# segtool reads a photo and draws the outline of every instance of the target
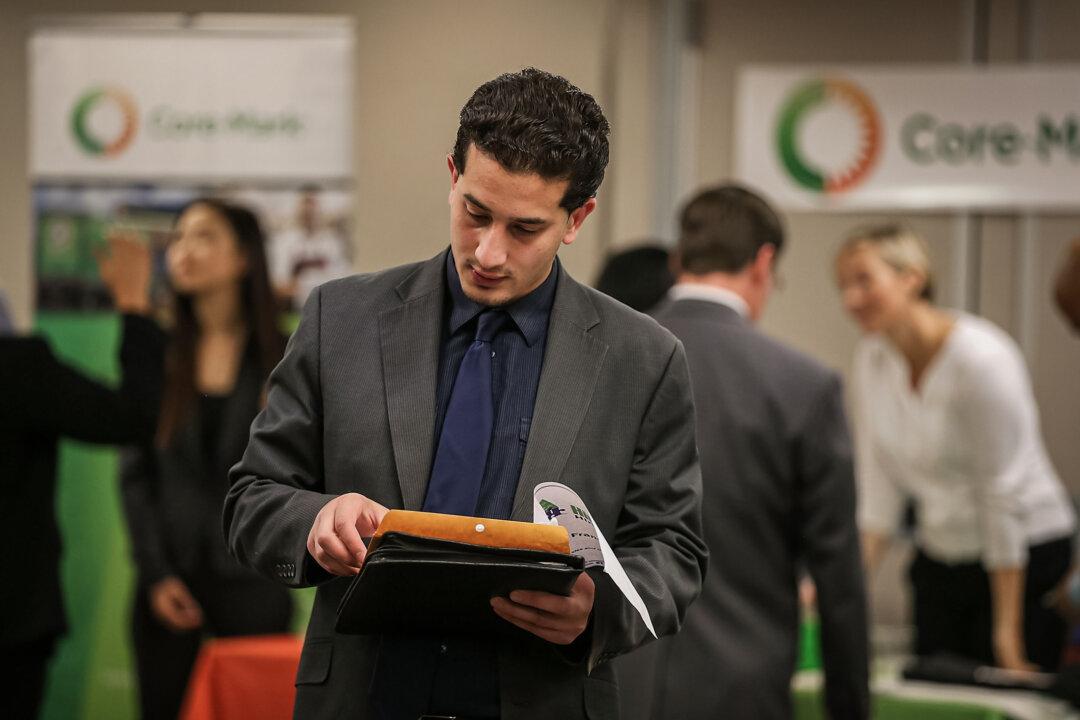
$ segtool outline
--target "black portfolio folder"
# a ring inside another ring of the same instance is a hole
[[[514,626],[498,617],[490,605],[491,597],[508,595],[512,590],[538,590],[567,596],[584,566],[583,559],[565,552],[550,550],[551,543],[536,543],[547,550],[528,547],[538,530],[550,539],[553,529],[566,533],[561,528],[472,518],[437,517],[432,534],[412,534],[425,531],[423,513],[396,512],[399,520],[404,514],[419,519],[420,523],[389,523],[399,529],[375,535],[360,574],[353,579],[338,608],[337,631],[349,634],[518,632]],[[523,536],[522,542],[508,542],[511,547],[490,544],[494,534],[496,542]],[[400,527],[413,524],[418,528],[406,533]],[[513,526],[524,526],[517,535]],[[488,528],[497,532],[481,535]]]

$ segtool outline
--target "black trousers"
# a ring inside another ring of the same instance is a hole
[[[164,626],[153,613],[150,605],[148,586],[137,586],[132,618],[133,645],[138,679],[140,712],[143,720],[175,720],[179,712],[192,668],[204,637],[209,636],[221,637],[280,633],[289,631],[292,615],[292,600],[286,588],[261,578],[226,578],[206,576],[197,578],[183,578],[189,589],[201,606],[204,618],[204,627],[194,631],[177,633]]]
[[[945,564],[932,559],[919,550],[908,570],[914,591],[914,616],[916,632],[916,654],[923,655],[947,652],[992,665],[994,661],[992,634],[993,618],[989,575],[980,563]],[[1028,659],[1046,671],[1054,671],[1059,667],[1068,629],[1067,624],[1054,609],[1044,606],[1043,597],[1063,579],[1072,564],[1072,538],[1064,538],[1030,547],[1025,576],[1023,632]]]
[[[7,720],[36,720],[39,716],[48,668],[56,643],[56,638],[52,636],[39,640],[1,648],[2,654],[9,662],[9,670],[4,671],[3,679],[0,683],[0,718]]]

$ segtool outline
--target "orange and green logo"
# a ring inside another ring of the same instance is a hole
[[[864,180],[875,164],[880,153],[882,131],[879,113],[868,95],[861,88],[848,81],[834,78],[813,80],[798,86],[789,96],[780,111],[776,134],[777,145],[782,163],[793,180],[806,189],[825,194],[837,194],[845,192]],[[831,172],[826,171],[807,158],[799,146],[799,131],[804,119],[814,111],[834,103],[852,115],[857,129],[857,136],[851,144],[850,154],[838,159],[842,164]]]
[[[71,117],[71,125],[74,136],[79,145],[88,155],[114,157],[121,153],[133,140],[138,127],[138,114],[136,105],[128,93],[115,87],[102,87],[89,90],[80,97],[74,106]],[[98,128],[92,129],[90,119],[94,110],[110,105],[112,111],[118,113],[119,121],[116,128],[104,133]]]

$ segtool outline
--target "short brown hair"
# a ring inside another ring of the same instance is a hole
[[[743,186],[726,184],[704,190],[690,200],[684,207],[680,215],[679,262],[682,269],[695,275],[718,271],[731,273],[740,271],[752,262],[762,246],[771,245],[780,253],[784,240],[784,229],[779,216],[763,198]]]

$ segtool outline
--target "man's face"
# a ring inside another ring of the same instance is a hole
[[[596,206],[596,199],[590,199],[581,207],[569,213],[559,205],[568,186],[569,180],[547,180],[534,173],[518,174],[508,172],[492,157],[470,145],[463,174],[455,167],[452,157],[448,157],[451,182],[449,201],[451,212],[451,245],[462,288],[469,299],[486,306],[506,305],[526,295],[543,283],[552,269],[553,262],[560,245],[573,242],[583,222]]]
[[[317,227],[319,210],[318,205],[318,201],[314,194],[307,193],[302,198],[299,207],[299,221],[301,226],[309,232],[313,231]]]

